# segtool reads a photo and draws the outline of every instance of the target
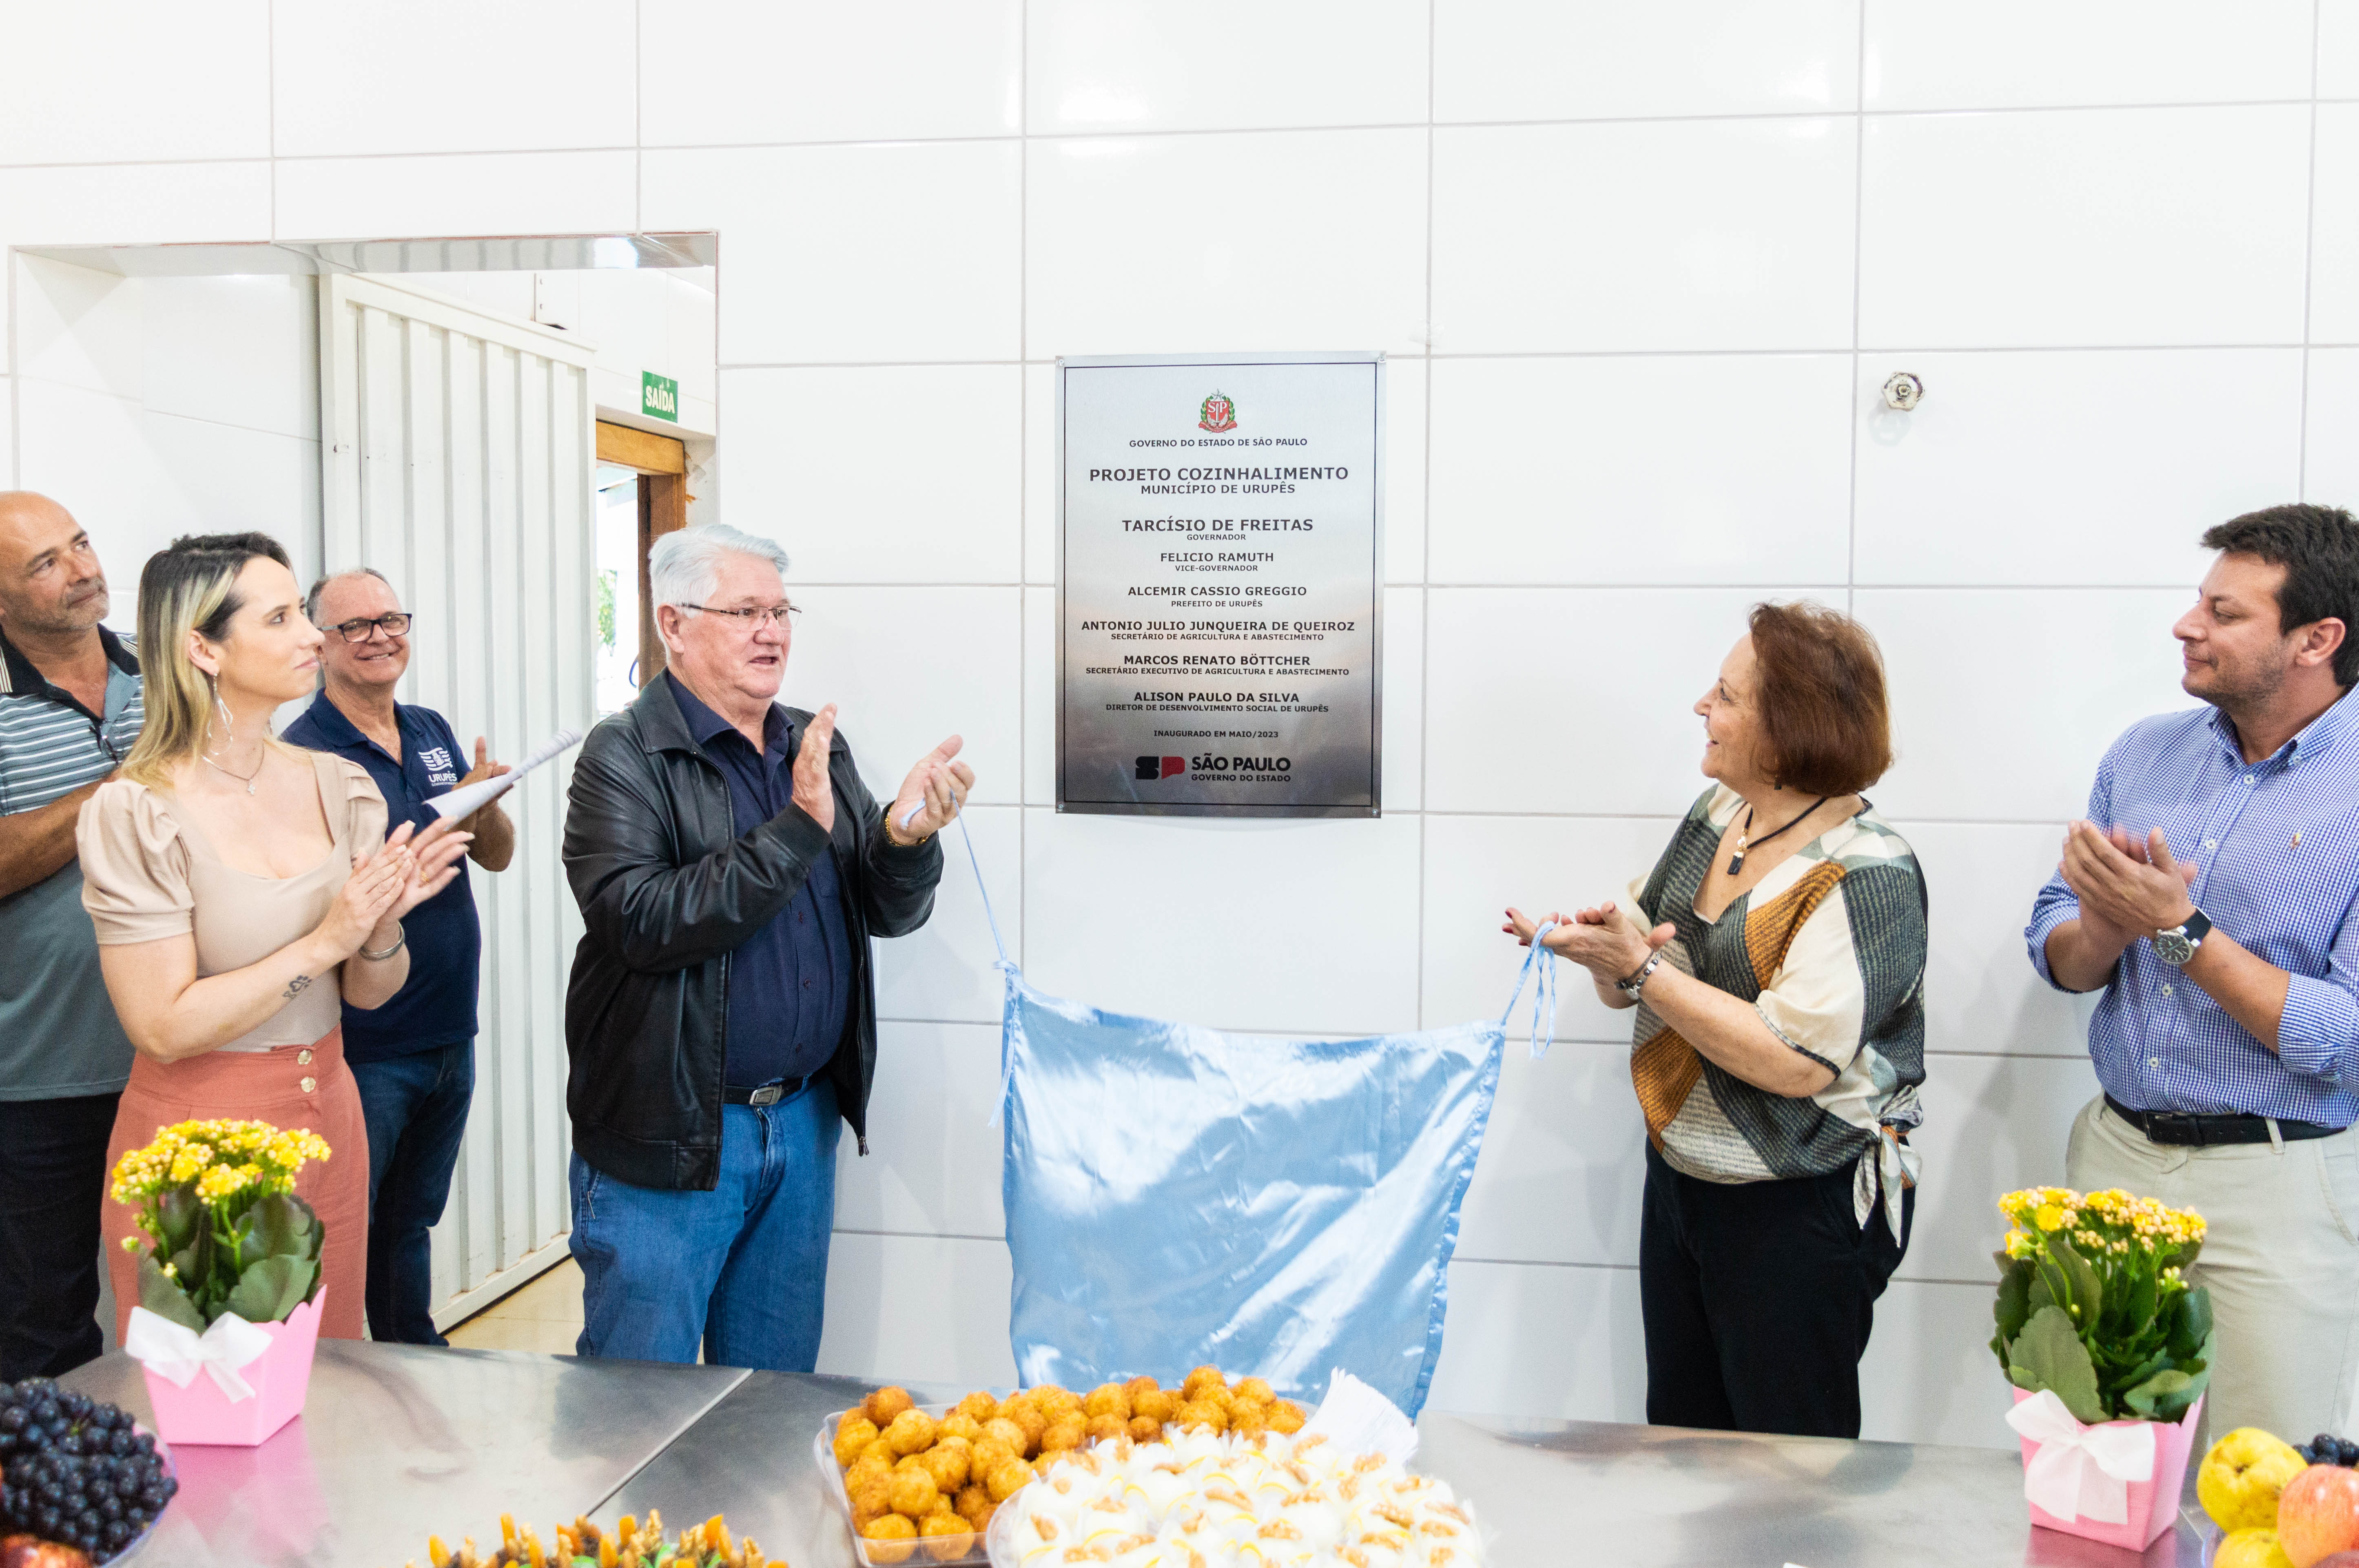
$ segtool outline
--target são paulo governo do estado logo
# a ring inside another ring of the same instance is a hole
[[[1216,392],[1204,399],[1201,406],[1199,428],[1211,433],[1225,433],[1237,427],[1234,405],[1225,395]]]

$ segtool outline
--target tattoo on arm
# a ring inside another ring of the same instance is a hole
[[[283,1000],[292,1000],[312,983],[311,976],[298,974],[282,993]]]

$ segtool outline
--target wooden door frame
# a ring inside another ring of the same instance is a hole
[[[596,426],[598,462],[633,469],[637,472],[637,548],[640,688],[666,667],[664,647],[657,632],[647,568],[648,552],[656,539],[686,526],[687,505],[685,446],[680,439],[601,421]]]

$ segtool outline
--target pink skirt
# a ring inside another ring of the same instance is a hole
[[[331,1159],[309,1162],[297,1178],[295,1192],[312,1206],[324,1226],[322,1272],[327,1290],[320,1332],[322,1337],[364,1338],[369,1153],[364,1118],[354,1081],[343,1059],[340,1025],[310,1046],[285,1045],[260,1052],[214,1051],[170,1064],[138,1055],[122,1096],[107,1155],[108,1190],[103,1206],[108,1269],[116,1303],[118,1337],[125,1331],[131,1308],[137,1304],[137,1257],[121,1245],[128,1236],[147,1239],[136,1225],[136,1209],[112,1197],[113,1169],[123,1155],[151,1141],[159,1129],[188,1119],[255,1119],[316,1132],[330,1145]]]

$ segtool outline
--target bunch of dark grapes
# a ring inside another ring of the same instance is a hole
[[[2316,1435],[2310,1444],[2296,1446],[2296,1452],[2309,1464],[2359,1468],[2359,1443],[2322,1433]]]
[[[78,1548],[95,1563],[105,1563],[140,1536],[178,1489],[149,1437],[125,1411],[41,1378],[0,1386],[0,1524]]]

